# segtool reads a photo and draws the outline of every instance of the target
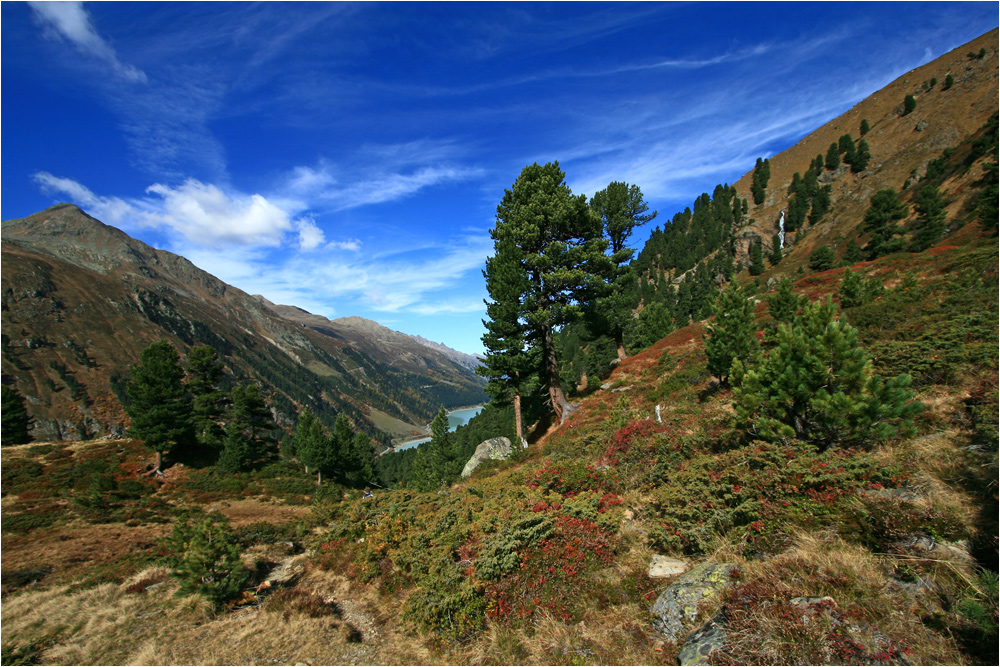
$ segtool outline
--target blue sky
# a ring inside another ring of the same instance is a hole
[[[591,195],[615,179],[639,185],[663,222],[699,195],[752,169],[756,157],[774,155],[898,76],[997,26],[997,3],[301,3],[4,3],[2,11],[2,218],[23,217],[62,200],[76,203],[96,217],[154,246],[182,254],[207,271],[252,294],[333,318],[353,314],[469,352],[481,352],[485,261],[497,203],[526,164],[559,160],[572,191]]]

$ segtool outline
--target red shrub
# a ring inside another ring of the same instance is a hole
[[[653,434],[665,432],[668,428],[650,419],[634,420],[618,430],[612,437],[604,453],[609,465],[617,465],[623,455],[627,454],[638,440],[649,439]]]

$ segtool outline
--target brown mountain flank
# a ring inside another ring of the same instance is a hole
[[[331,327],[324,318],[289,320],[281,315],[302,310],[276,306],[224,283],[176,254],[153,248],[89,216],[73,204],[60,204],[23,219],[4,221],[2,241],[3,339],[3,373],[25,398],[37,439],[61,439],[120,432],[126,420],[121,404],[128,368],[138,362],[141,351],[154,341],[166,338],[183,352],[198,344],[215,346],[229,368],[229,382],[257,382],[263,386],[280,421],[288,422],[301,407],[308,406],[320,415],[346,411],[362,429],[378,434],[380,430],[367,415],[374,408],[410,424],[426,424],[442,402],[450,407],[481,401],[481,380],[469,370],[454,363],[438,351],[416,344],[410,337],[383,328]],[[422,392],[422,387],[438,388],[438,394]]]
[[[859,141],[861,120],[868,120],[871,130],[863,137],[871,148],[871,159],[866,169],[855,175],[843,164],[828,181],[833,187],[831,209],[814,229],[789,235],[786,245],[795,247],[785,262],[794,269],[805,265],[809,254],[819,245],[829,244],[840,254],[849,237],[860,233],[856,228],[866,212],[872,194],[884,188],[903,189],[908,180],[925,174],[929,162],[975,133],[998,112],[998,30],[993,30],[921,67],[911,70],[770,160],[771,175],[764,204],[750,207],[751,225],[737,233],[740,260],[746,261],[750,242],[759,237],[767,244],[778,230],[781,211],[787,209],[789,201],[787,191],[795,172],[804,174],[815,157],[822,154],[845,133]],[[961,209],[968,185],[982,177],[981,167],[943,184],[942,193],[951,199],[949,214]],[[752,171],[747,173],[734,184],[741,196],[751,200]],[[917,102],[914,112],[902,116],[905,96],[913,95]],[[987,49],[983,59],[968,58],[967,53]],[[951,73],[955,84],[945,91],[945,79]],[[800,244],[795,236],[808,237]],[[937,80],[933,87],[928,86],[932,78]]]

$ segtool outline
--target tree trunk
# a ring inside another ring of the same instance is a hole
[[[619,362],[627,358],[627,353],[624,345],[623,338],[623,332],[619,330],[615,334],[615,340]]]
[[[546,326],[544,330],[544,353],[545,359],[544,363],[546,376],[552,408],[560,424],[562,424],[569,412],[569,404],[561,388],[558,362],[553,341],[552,326]]]
[[[519,445],[524,441],[523,434],[523,430],[521,410],[521,396],[519,391],[515,391],[513,399],[516,435]]]
[[[155,450],[155,463],[154,474],[158,475],[162,474],[162,469],[161,471],[162,463],[162,454],[160,450]]]
[[[321,488],[322,477],[322,473],[318,469],[317,474],[317,486]]]

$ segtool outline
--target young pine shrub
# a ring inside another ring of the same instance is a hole
[[[759,346],[754,316],[754,302],[743,295],[733,285],[719,294],[714,309],[716,318],[706,326],[708,334],[705,338],[705,349],[708,360],[708,370],[724,384],[728,382],[731,367],[736,360],[745,365],[753,361],[759,353]]]
[[[752,366],[735,359],[731,373],[738,427],[751,437],[774,441],[800,440],[821,447],[866,445],[912,431],[913,419],[924,407],[913,400],[909,376],[905,374],[885,380],[874,374],[871,359],[858,342],[857,331],[847,323],[834,319],[834,307],[828,299],[827,304],[808,304],[790,325],[779,325],[776,337],[777,345]]]
[[[220,607],[237,596],[249,579],[251,574],[242,563],[239,549],[235,536],[224,520],[207,517],[195,523],[188,516],[175,525],[173,533],[168,542],[172,555],[173,574],[180,582],[180,592],[186,594],[195,593],[204,597],[216,607]]]

